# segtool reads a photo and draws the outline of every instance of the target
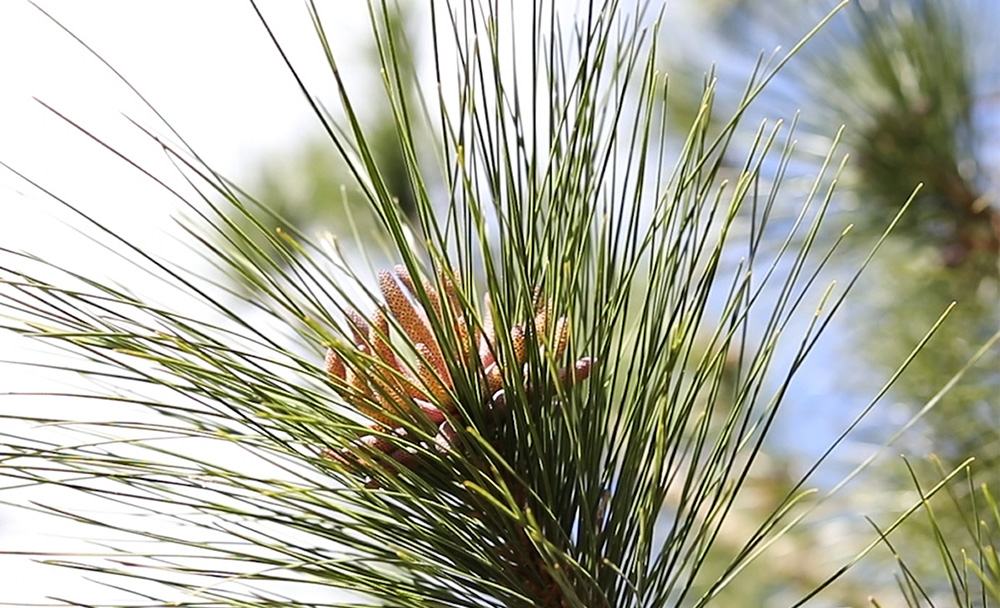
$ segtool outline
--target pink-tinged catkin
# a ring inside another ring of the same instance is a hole
[[[414,344],[424,344],[432,354],[431,364],[436,368],[443,363],[443,359],[435,339],[427,322],[411,301],[402,291],[395,277],[386,271],[382,271],[379,275],[379,284],[387,306],[404,332]]]
[[[328,349],[326,353],[325,362],[327,372],[334,378],[341,381],[346,381],[346,369],[342,360],[334,349]]]
[[[484,296],[482,328],[470,326],[461,306],[461,299],[449,274],[443,272],[437,276],[445,294],[443,298],[428,280],[420,280],[427,306],[423,306],[412,276],[405,267],[397,266],[393,274],[384,270],[377,276],[384,303],[367,319],[354,310],[347,313],[355,353],[345,356],[332,349],[327,351],[325,365],[333,386],[348,405],[375,422],[373,430],[393,429],[391,440],[383,434],[362,436],[351,446],[324,452],[326,456],[357,470],[362,460],[351,455],[355,449],[377,450],[404,468],[413,469],[418,466],[421,441],[400,427],[400,421],[407,419],[425,420],[439,427],[430,447],[442,453],[455,449],[457,435],[454,424],[463,422],[455,400],[455,387],[443,354],[454,350],[442,348],[442,341],[455,346],[459,360],[451,362],[454,370],[474,365],[482,383],[481,397],[493,412],[490,419],[496,422],[507,407],[503,393],[505,370],[496,358],[496,336],[489,293]],[[563,317],[555,319],[551,334],[547,333],[553,320],[550,304],[535,293],[536,310],[531,326],[540,345],[540,353],[558,361],[567,349],[569,338],[569,321]],[[516,325],[509,332],[512,362],[517,370],[507,378],[521,377],[526,385],[529,337],[524,325]],[[587,378],[593,366],[593,359],[586,357],[559,371],[560,382],[566,388]],[[397,326],[417,355],[414,365],[403,364],[392,344],[390,333],[392,325]],[[434,330],[449,332],[447,338],[439,341]],[[521,388],[530,395],[532,387],[525,385]]]

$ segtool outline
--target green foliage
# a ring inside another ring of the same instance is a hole
[[[923,499],[927,522],[932,532],[942,567],[951,589],[950,595],[945,598],[935,597],[933,589],[928,589],[890,540],[883,536],[883,542],[891,551],[899,566],[898,585],[907,606],[914,608],[933,605],[937,602],[946,601],[958,607],[988,606],[1000,604],[1000,566],[997,559],[997,549],[1000,545],[1000,513],[995,499],[986,483],[975,489],[967,470],[968,489],[961,498],[952,491],[948,492],[953,508],[957,507],[963,516],[962,527],[957,531],[938,519],[935,509],[927,498],[914,471],[907,463],[912,482]],[[882,606],[877,600],[872,599],[874,606]],[[969,505],[973,508],[967,512],[963,510]]]
[[[855,210],[861,227],[881,225],[915,184],[922,184],[911,210],[869,278],[878,289],[865,289],[857,329],[864,361],[890,369],[942,307],[957,301],[956,311],[893,391],[916,412],[950,374],[962,367],[998,326],[1000,226],[996,208],[996,174],[983,150],[991,126],[984,124],[983,73],[977,69],[985,32],[973,20],[987,18],[972,4],[959,4],[949,10],[936,2],[920,2],[879,2],[852,10],[851,44],[842,44],[824,65],[816,96],[830,113],[852,123],[845,140],[856,160],[848,205]],[[995,347],[922,417],[921,440],[911,441],[908,449],[918,454],[933,454],[948,466],[974,454],[978,461],[971,469],[972,484],[954,489],[951,502],[940,505],[928,526],[913,525],[894,545],[909,558],[909,576],[927,579],[927,573],[941,570],[930,558],[935,544],[965,536],[968,514],[976,508],[971,487],[995,482],[1000,460],[999,352]],[[944,561],[946,577],[938,577],[939,584],[924,583],[922,588],[932,599],[951,586],[957,595],[970,592],[971,584],[956,573],[954,557]],[[887,479],[880,485],[901,490],[909,485],[905,476]],[[965,598],[958,605],[977,605]],[[908,592],[911,603],[919,596]]]
[[[340,243],[356,251],[367,248],[365,255],[376,253],[369,243],[385,241],[386,236],[354,176],[327,139],[318,136],[290,155],[268,159],[262,164],[255,188],[255,198],[263,203],[254,209],[251,216],[235,207],[227,214],[225,230],[209,238],[224,248],[241,238],[235,234],[253,235],[258,232],[254,224],[259,221],[265,229],[263,235],[254,238],[254,248],[259,250],[257,264],[267,264],[269,260],[277,260],[280,265],[285,257],[268,242],[267,235],[282,227],[313,236],[318,232],[333,233]],[[383,103],[374,103],[360,120],[364,121],[373,161],[408,223],[417,225],[417,206],[407,171],[407,166],[389,105],[376,93],[373,98]],[[417,86],[417,60],[408,43],[406,24],[414,18],[411,5],[398,5],[386,13],[387,27],[382,32],[381,44],[389,43],[383,36],[391,35],[396,52],[394,68],[399,75],[402,95],[409,107],[420,107]],[[378,64],[379,39],[372,39],[370,51],[374,65]],[[240,280],[241,275],[221,270],[219,281]],[[426,179],[432,179],[433,171],[422,171]],[[379,89],[382,83],[375,77],[373,84]]]
[[[849,144],[857,151],[857,201],[866,208],[861,216],[878,222],[892,216],[902,200],[917,183],[924,185],[902,228],[921,241],[936,241],[949,264],[958,265],[968,257],[995,256],[1000,248],[1000,222],[996,218],[995,200],[987,192],[989,174],[976,155],[982,142],[976,112],[975,51],[960,11],[945,10],[939,3],[922,1],[912,2],[883,2],[865,10],[855,10],[857,43],[843,49],[824,71],[823,98],[842,116],[853,118]]]
[[[952,467],[972,455],[978,460],[969,470],[975,486],[995,482],[1000,460],[1000,352],[991,338],[1000,324],[998,242],[995,98],[996,70],[986,58],[996,54],[991,25],[999,16],[996,5],[983,2],[938,3],[921,0],[879,0],[852,4],[843,12],[844,18],[824,30],[762,102],[771,108],[801,107],[810,148],[822,150],[836,124],[846,124],[841,143],[852,160],[843,173],[833,212],[856,225],[856,235],[876,235],[919,186],[911,205],[849,303],[837,383],[848,396],[871,385],[873,369],[885,373],[895,368],[944,309],[956,303],[947,320],[890,392],[900,414],[919,416],[913,432],[898,443],[899,449],[921,461],[930,455]],[[761,2],[713,2],[710,34],[704,36],[735,56],[755,54],[760,47],[779,43],[784,33],[812,19],[813,3]],[[936,598],[952,586],[935,559],[935,528],[914,522],[893,543],[929,595]],[[955,501],[939,505],[934,518],[945,537],[964,536],[964,517],[972,508],[972,494],[961,485],[954,488]],[[871,492],[901,496],[913,492],[906,470],[885,464],[869,482]],[[875,444],[884,442],[885,425],[867,428],[863,437]],[[712,77],[726,78],[739,68],[731,61],[711,70]],[[972,359],[980,359],[956,381],[949,380]],[[732,92],[719,86],[720,103],[731,103]],[[792,214],[797,206],[793,198],[778,204]],[[809,538],[798,539],[804,547],[813,544]]]
[[[667,80],[655,69],[659,23],[610,1],[590,4],[573,21],[547,4],[525,11],[533,38],[527,47],[510,14],[481,4],[431,5],[431,51],[437,80],[414,97],[401,25],[384,3],[369,6],[392,132],[404,171],[388,171],[378,154],[386,132],[361,120],[360,101],[349,95],[315,4],[307,5],[340,97],[337,122],[290,68],[360,195],[381,227],[408,294],[379,274],[380,294],[350,254],[260,211],[268,207],[202,164],[192,150],[164,145],[197,192],[185,203],[203,223],[189,228],[210,261],[253,289],[235,291],[191,269],[176,269],[61,199],[97,236],[199,306],[190,314],[23,252],[3,250],[1,302],[9,331],[71,351],[77,359],[62,370],[94,380],[93,388],[65,396],[101,400],[99,420],[69,420],[36,412],[2,417],[74,429],[74,442],[34,433],[5,433],[0,465],[10,487],[56,486],[67,500],[82,494],[130,512],[89,514],[54,503],[29,507],[127,537],[88,556],[54,556],[52,562],[92,572],[133,597],[116,605],[257,606],[329,605],[601,607],[722,605],[735,580],[820,504],[807,487],[813,470],[785,484],[723,560],[711,559],[760,460],[764,443],[797,373],[847,293],[817,284],[841,242],[821,248],[818,238],[842,165],[833,146],[776,251],[762,246],[796,143],[783,123],[761,123],[745,156],[721,180],[724,160],[746,110],[798,47],[772,69],[756,71],[732,118],[712,126],[714,90],[708,86],[679,154],[667,145]],[[877,538],[792,601],[799,606],[822,591],[882,541]],[[883,531],[887,536],[968,463],[962,462],[916,502],[891,513]],[[848,290],[886,238],[884,234],[848,282]],[[775,363],[781,347],[795,353],[787,366]],[[727,275],[723,262],[738,255],[743,260]],[[569,366],[586,361],[588,377]],[[806,318],[801,335],[789,329]]]

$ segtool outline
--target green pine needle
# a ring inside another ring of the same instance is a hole
[[[60,371],[91,380],[90,388],[64,392],[100,414],[94,419],[66,420],[41,413],[1,415],[42,428],[3,433],[0,466],[10,489],[55,486],[61,499],[21,505],[129,538],[96,544],[93,554],[43,556],[48,562],[92,574],[135,599],[115,605],[227,606],[489,606],[602,607],[710,605],[814,503],[807,485],[817,461],[718,572],[708,566],[797,372],[847,293],[818,283],[841,241],[826,251],[814,251],[843,162],[834,145],[776,252],[761,247],[781,178],[795,151],[794,130],[781,123],[759,125],[750,152],[735,173],[722,162],[747,107],[815,30],[771,67],[758,66],[733,117],[714,130],[714,92],[706,86],[697,117],[679,152],[667,138],[669,78],[655,70],[660,23],[644,7],[632,12],[609,0],[584,6],[575,18],[541,2],[531,8],[531,44],[514,39],[510,13],[481,3],[430,3],[430,38],[435,78],[414,93],[406,67],[410,42],[388,2],[369,3],[372,32],[405,178],[387,173],[329,44],[330,31],[312,1],[307,6],[339,95],[336,118],[306,86],[264,18],[260,19],[381,228],[398,280],[413,283],[408,301],[428,325],[429,340],[393,308],[387,291],[332,240],[314,239],[206,165],[167,124],[173,143],[143,127],[197,194],[179,196],[191,217],[183,226],[208,264],[249,290],[182,268],[112,231],[66,198],[21,175],[88,225],[88,233],[198,305],[188,313],[21,251],[2,250],[0,302],[7,330],[73,354]],[[813,592],[839,577],[943,486],[942,481]],[[987,582],[997,572],[995,551],[967,565]],[[53,107],[52,111],[128,163],[128,157]],[[75,509],[74,496],[91,497],[115,512]],[[48,436],[51,425],[70,431],[71,442]],[[802,316],[811,319],[799,336],[790,330]],[[788,365],[774,357],[783,348],[795,352]]]

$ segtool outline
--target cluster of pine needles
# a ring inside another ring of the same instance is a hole
[[[667,138],[668,79],[656,70],[658,15],[605,1],[591,3],[572,19],[547,3],[532,3],[515,46],[512,15],[487,3],[429,3],[429,36],[436,79],[414,105],[396,61],[408,41],[385,3],[370,2],[371,26],[417,212],[405,213],[387,186],[315,5],[307,6],[340,97],[335,113],[310,92],[289,60],[288,69],[378,219],[392,267],[368,270],[333,239],[302,233],[209,166],[165,123],[167,135],[137,125],[173,162],[189,189],[175,189],[140,166],[130,166],[178,196],[193,220],[183,225],[208,262],[242,287],[165,260],[26,175],[22,177],[61,205],[104,245],[192,304],[192,314],[87,272],[63,268],[26,252],[2,250],[0,300],[6,329],[72,355],[56,371],[86,378],[88,388],[66,391],[96,416],[72,421],[36,411],[0,416],[29,426],[1,433],[0,472],[8,489],[55,486],[61,499],[27,507],[86,524],[118,538],[85,555],[58,554],[42,558],[95,576],[124,597],[119,606],[469,606],[613,608],[710,605],[768,548],[823,502],[807,485],[834,445],[746,536],[743,549],[715,567],[716,541],[759,456],[790,384],[848,291],[817,282],[841,241],[820,252],[814,246],[844,160],[832,149],[777,248],[763,246],[784,174],[795,152],[794,124],[761,123],[743,165],[732,171],[723,156],[745,109],[796,51],[759,63],[731,120],[717,130],[710,84],[687,139],[678,149]],[[920,500],[881,527],[871,544],[798,603],[821,592],[921,506]],[[60,109],[52,110],[109,154],[129,159]],[[72,499],[86,495],[106,510],[74,509]],[[794,352],[791,365],[774,365],[779,345]],[[803,315],[810,320],[800,336],[785,333]],[[263,17],[261,22],[283,58],[285,51]],[[923,493],[929,498],[962,468]],[[71,429],[71,441],[45,432]]]

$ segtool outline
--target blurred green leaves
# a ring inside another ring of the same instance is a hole
[[[988,168],[979,157],[989,131],[979,125],[985,116],[975,110],[988,101],[976,81],[977,46],[964,25],[976,14],[950,10],[938,2],[923,0],[908,2],[882,0],[869,9],[864,5],[851,12],[856,39],[825,62],[814,96],[838,115],[850,120],[847,141],[854,151],[857,176],[853,183],[859,218],[882,225],[918,183],[923,186],[900,228],[915,241],[938,246],[945,265],[956,266],[966,262],[996,275],[996,257],[1000,248],[1000,220],[997,209],[997,167]]]
[[[770,116],[801,108],[805,151],[793,171],[816,165],[819,155],[809,162],[811,150],[822,152],[840,124],[846,125],[841,142],[851,158],[839,180],[834,215],[837,221],[854,224],[853,242],[862,243],[883,229],[918,187],[913,203],[859,285],[857,297],[848,304],[840,358],[832,372],[847,396],[871,383],[874,369],[886,374],[903,360],[942,311],[957,303],[947,320],[891,391],[898,417],[920,412],[922,421],[898,447],[913,457],[918,472],[934,476],[941,471],[925,463],[930,455],[953,467],[971,455],[977,459],[970,467],[971,487],[996,484],[1000,461],[1000,348],[995,345],[952,386],[950,378],[994,338],[1000,323],[1000,257],[1000,161],[996,112],[1000,81],[995,62],[995,33],[1000,14],[997,3],[971,1],[873,0],[851,3],[760,100],[755,115]],[[668,64],[682,90],[696,90],[696,71],[705,69],[709,83],[753,70],[751,58],[784,40],[789,32],[811,21],[820,3],[737,1],[691,7],[709,30],[689,43],[688,62]],[[910,576],[920,579],[931,598],[952,586],[932,556],[936,528],[912,522],[894,545],[908,560]],[[968,484],[952,484],[954,500],[940,504],[934,524],[946,538],[956,539],[951,550],[975,548],[964,542],[965,518],[975,500]],[[905,494],[914,488],[905,468],[885,462],[874,476],[872,491]],[[699,49],[716,48],[731,59],[708,70]],[[883,442],[887,424],[867,428],[862,436],[873,445]],[[692,95],[675,96],[680,117],[692,116]],[[787,186],[776,207],[793,214],[796,206]],[[735,96],[733,89],[716,86],[721,105]],[[844,587],[846,604],[852,595]]]

